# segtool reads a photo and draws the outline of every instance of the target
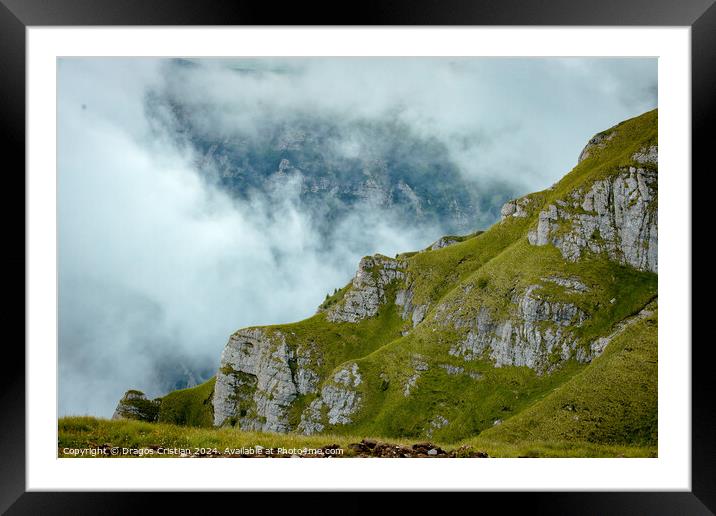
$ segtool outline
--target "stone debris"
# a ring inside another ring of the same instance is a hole
[[[427,458],[431,457],[438,458],[470,457],[481,458],[487,458],[488,454],[482,451],[473,450],[470,446],[463,446],[448,452],[430,442],[422,442],[411,445],[403,445],[372,440],[365,439],[358,443],[353,443],[349,446],[359,457],[370,457],[397,458],[420,457]]]

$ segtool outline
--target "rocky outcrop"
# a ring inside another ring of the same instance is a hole
[[[575,305],[571,303],[550,300],[540,295],[541,285],[529,285],[521,295],[515,296],[512,300],[513,311],[500,318],[487,307],[481,307],[475,320],[466,319],[457,314],[445,317],[457,328],[468,328],[465,338],[451,347],[448,354],[461,357],[468,361],[485,358],[492,359],[495,367],[510,366],[526,366],[541,372],[548,371],[554,362],[552,357],[556,354],[559,360],[566,360],[575,355],[578,343],[572,329],[581,325],[587,315]]]
[[[411,390],[417,386],[417,382],[423,372],[427,371],[429,367],[428,363],[419,355],[414,355],[411,360],[412,372],[405,382],[403,389],[403,395],[406,397],[410,396]]]
[[[414,305],[413,302],[414,292],[412,286],[407,287],[397,291],[395,301],[396,305],[401,308],[400,314],[402,319],[411,321],[414,328],[426,317],[429,306],[428,304],[422,304]]]
[[[425,435],[430,438],[432,437],[434,432],[443,428],[449,424],[449,420],[443,416],[438,414],[430,420],[427,430],[425,431]]]
[[[405,279],[405,266],[404,262],[379,255],[369,257],[365,257],[360,261],[358,269],[349,289],[341,301],[326,310],[327,319],[332,322],[356,322],[377,315],[380,306],[388,301],[386,291],[389,284],[397,280]]]
[[[580,163],[584,160],[591,156],[595,149],[604,148],[608,142],[617,134],[613,131],[611,132],[603,132],[598,134],[591,138],[587,144],[581,152],[578,158],[578,163]]]
[[[323,431],[327,425],[343,425],[351,423],[351,416],[360,408],[361,398],[357,388],[362,383],[362,379],[357,364],[352,363],[338,370],[329,381],[325,383],[321,389],[320,396],[313,401],[302,415],[298,428],[300,432],[309,435]]]
[[[437,250],[452,245],[461,241],[459,238],[447,236],[444,236],[439,239],[428,247],[431,250]]]
[[[567,199],[551,204],[539,214],[537,225],[528,235],[529,243],[538,246],[552,244],[560,250],[565,259],[576,262],[587,252],[606,255],[611,259],[643,270],[658,272],[658,221],[656,205],[657,199],[657,171],[653,169],[629,167],[610,177],[596,181],[586,191],[576,190]],[[645,161],[657,159],[655,147],[638,156]]]
[[[215,425],[232,424],[244,430],[255,430],[279,432],[286,432],[291,429],[288,420],[287,411],[297,396],[317,392],[319,377],[311,367],[320,364],[320,358],[312,355],[311,350],[306,348],[298,355],[289,347],[283,334],[256,328],[239,331],[231,337],[222,354],[220,370],[217,374],[213,401]]]
[[[636,162],[643,164],[651,164],[658,165],[658,146],[654,145],[650,145],[652,146],[642,148],[636,153],[632,157]]]
[[[509,201],[502,206],[501,211],[501,220],[504,220],[513,217],[523,218],[529,216],[529,207],[532,203],[532,199],[528,197],[524,197],[519,199]]]
[[[305,345],[295,352],[286,344],[286,336],[279,332],[269,333],[262,328],[241,330],[232,336],[222,355],[221,368],[217,376],[213,401],[214,413],[214,425],[219,426],[229,424],[244,430],[271,431],[284,433],[295,430],[307,434],[321,432],[326,426],[350,424],[352,415],[360,408],[361,398],[357,388],[363,381],[357,365],[353,363],[341,368],[320,386],[321,379],[315,371],[321,364],[321,359],[316,350]],[[293,405],[300,396],[317,396],[302,413],[297,427],[292,427],[289,414]]]
[[[653,315],[657,302],[654,300],[636,314],[616,324],[611,333],[603,337],[598,338],[590,343],[588,350],[582,348],[578,350],[577,360],[586,361],[601,354],[609,343],[616,337],[625,331],[629,327],[636,323]]]
[[[460,366],[455,366],[448,364],[440,364],[439,366],[444,369],[447,373],[449,375],[454,375],[452,376],[463,374],[465,370],[465,368]]]
[[[158,420],[161,401],[160,399],[149,400],[143,392],[135,390],[128,390],[120,400],[112,417],[113,420],[123,419],[127,419],[151,422],[155,422]]]
[[[578,279],[573,277],[565,278],[557,276],[550,276],[548,277],[542,278],[541,277],[542,281],[553,283],[558,285],[564,288],[569,292],[573,292],[584,293],[590,290],[587,286]]]

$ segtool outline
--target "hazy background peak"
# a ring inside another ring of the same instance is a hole
[[[221,351],[230,333],[243,326],[287,322],[310,316],[327,293],[349,281],[361,256],[378,252],[389,255],[425,247],[441,235],[485,228],[495,221],[504,200],[549,186],[572,168],[582,147],[593,134],[657,106],[657,59],[496,58],[313,58],[209,59],[69,58],[58,60],[59,413],[110,416],[119,397],[131,387],[155,396],[205,380],[215,373]]]

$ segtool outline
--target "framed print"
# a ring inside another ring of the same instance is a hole
[[[293,8],[276,15],[251,4],[202,8],[187,2],[164,2],[138,7],[68,2],[2,2],[3,138],[25,172],[25,352],[12,359],[3,382],[3,509],[12,513],[133,511],[147,502],[136,491],[478,491],[501,504],[497,491],[519,492],[527,504],[558,513],[711,513],[714,509],[712,408],[706,347],[691,336],[691,168],[706,166],[706,130],[712,122],[716,10],[710,2],[589,4],[553,2],[527,8],[521,2],[378,5],[348,21]],[[8,254],[8,270],[20,260]]]

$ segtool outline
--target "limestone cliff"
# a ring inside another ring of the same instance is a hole
[[[327,319],[332,322],[356,322],[376,315],[379,306],[387,301],[386,293],[389,286],[395,281],[404,279],[404,273],[405,263],[379,255],[366,257],[361,260],[350,288],[341,301],[326,310]]]
[[[285,337],[281,332],[269,333],[258,328],[241,330],[233,335],[222,353],[220,369],[217,374],[214,396],[214,425],[230,423],[244,429],[279,432],[291,431],[287,418],[288,409],[297,396],[315,392],[318,387],[319,377],[308,367],[312,359],[310,352],[296,353],[287,346]]]
[[[539,295],[541,285],[531,285],[511,300],[511,311],[502,318],[495,316],[489,308],[481,307],[476,318],[470,321],[453,314],[446,319],[453,319],[455,328],[468,327],[466,337],[452,346],[449,353],[470,360],[486,356],[493,361],[495,367],[510,366],[525,366],[542,372],[554,363],[555,353],[560,361],[575,357],[583,361],[587,361],[593,357],[582,354],[575,356],[578,341],[572,329],[580,326],[586,317],[585,313],[572,303],[550,301]]]
[[[345,425],[352,422],[351,417],[360,407],[361,398],[359,393],[356,389],[362,381],[356,362],[345,366],[337,371],[329,380],[325,382],[320,392],[320,396],[313,401],[302,415],[297,430],[306,434],[320,433],[327,425]]]
[[[643,270],[657,271],[658,220],[656,206],[658,177],[656,169],[632,167],[622,169],[616,174],[608,178],[594,182],[589,188],[573,190],[568,198],[558,200],[540,212],[536,229],[529,232],[529,242],[534,245],[554,244],[566,259],[576,262],[585,252],[605,253],[612,259]],[[643,153],[635,154],[634,160],[656,164],[657,146],[652,146]]]

